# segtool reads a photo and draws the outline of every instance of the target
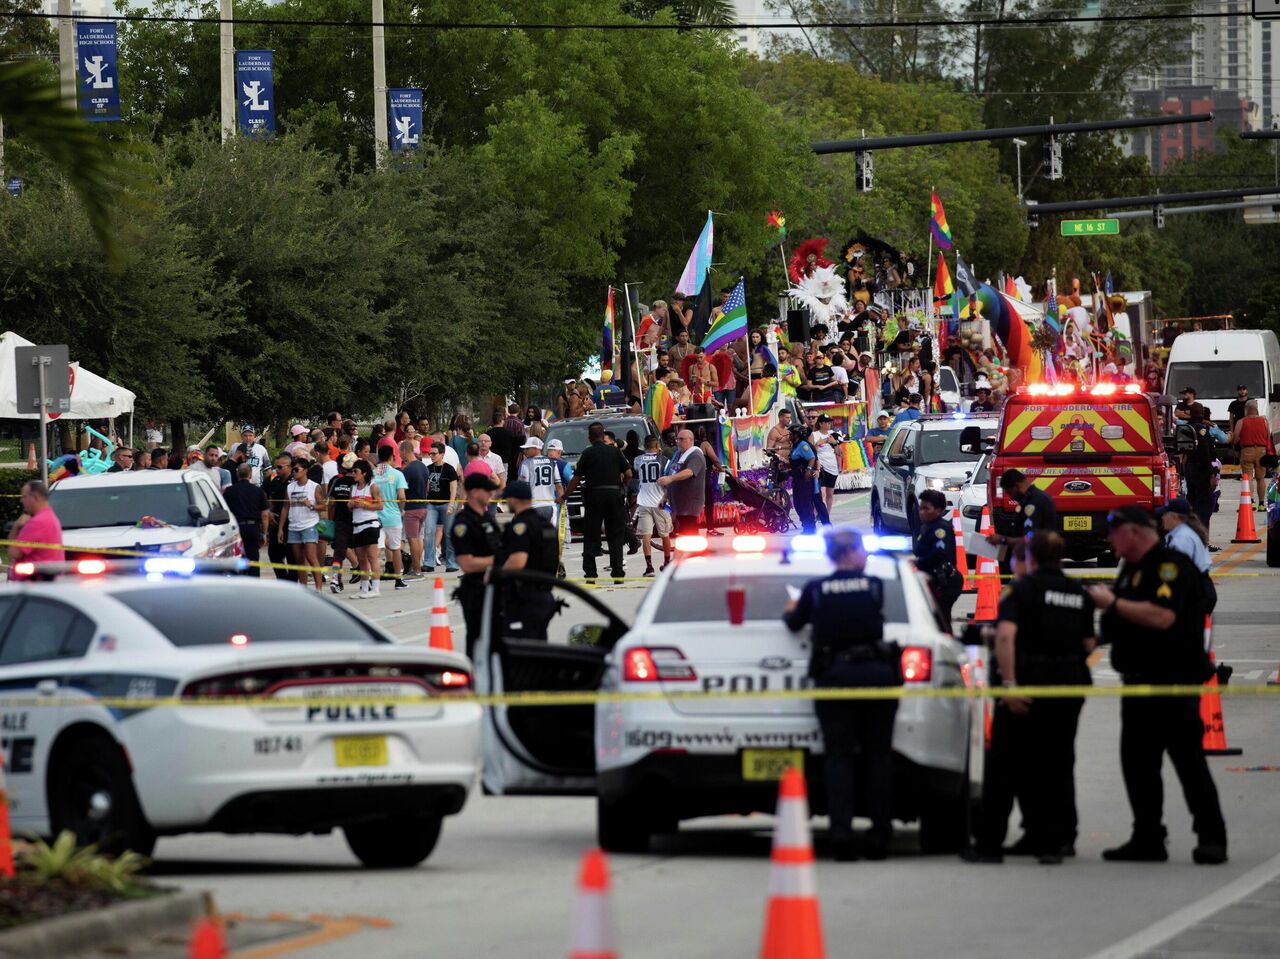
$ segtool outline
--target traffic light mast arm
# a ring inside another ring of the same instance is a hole
[[[1026,211],[1037,215],[1094,211],[1125,207],[1153,206],[1179,202],[1193,202],[1201,200],[1232,199],[1279,193],[1275,184],[1268,186],[1184,193],[1174,193],[1075,201],[1067,201],[1029,204],[1025,205]]]

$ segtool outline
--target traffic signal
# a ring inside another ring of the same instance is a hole
[[[1153,207],[1153,218],[1156,229],[1162,229],[1165,224],[1165,209],[1163,204],[1158,204]]]
[[[1059,180],[1063,178],[1062,165],[1062,145],[1060,139],[1054,135],[1047,135],[1044,141],[1044,166],[1046,178],[1050,180]]]
[[[872,153],[868,151],[856,151],[855,156],[856,171],[855,178],[855,189],[861,193],[870,193],[873,188],[874,174]]]
[[[1038,229],[1040,225],[1040,217],[1038,213],[1030,212],[1027,215],[1026,221],[1029,228],[1034,229]]]

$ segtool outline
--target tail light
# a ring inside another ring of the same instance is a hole
[[[35,573],[36,563],[28,561],[21,561],[14,564],[12,568],[12,574],[13,578],[18,579],[31,578]]]
[[[1153,499],[1156,505],[1162,505],[1164,501],[1162,477],[1154,474],[1152,482]]]
[[[696,681],[698,677],[693,667],[688,663],[680,650],[673,647],[637,647],[627,651],[623,658],[623,680],[630,682],[673,681]]]
[[[105,561],[100,559],[81,559],[76,564],[76,574],[83,576],[97,576],[105,574],[107,570],[107,565]]]
[[[901,654],[901,664],[904,683],[923,683],[931,681],[932,671],[932,651],[927,647],[909,646],[904,648]]]
[[[472,687],[472,676],[466,669],[446,668],[424,663],[409,664],[329,664],[316,666],[272,668],[212,677],[191,683],[181,693],[183,699],[261,697],[273,695],[278,688],[299,685],[368,684],[403,683],[405,695],[418,695],[422,689],[439,694],[466,691]],[[235,645],[248,644],[249,637],[236,633],[230,640]],[[235,643],[236,637],[241,637],[244,643]]]
[[[764,552],[767,546],[767,541],[764,536],[757,534],[740,534],[733,537],[731,544],[732,550],[736,553],[757,553]]]
[[[688,554],[705,553],[709,547],[709,541],[707,537],[697,534],[686,534],[675,537],[674,548],[677,552]]]

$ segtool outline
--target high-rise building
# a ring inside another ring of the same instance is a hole
[[[72,13],[75,17],[89,19],[111,16],[115,12],[112,0],[72,0]],[[44,0],[44,12],[53,14],[58,12],[58,0]]]

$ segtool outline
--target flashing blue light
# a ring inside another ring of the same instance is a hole
[[[820,533],[806,534],[801,533],[794,536],[791,540],[791,551],[797,553],[820,553],[825,552],[825,539]]]
[[[953,419],[958,420],[962,420],[967,418],[967,414],[961,411],[951,413]]]
[[[196,567],[196,562],[194,558],[186,557],[158,557],[146,559],[143,564],[143,569],[148,574],[166,575],[164,574],[189,576],[194,574]]]
[[[889,535],[863,534],[863,541],[864,549],[868,552],[884,552],[907,551],[911,548],[910,537],[901,535]]]

